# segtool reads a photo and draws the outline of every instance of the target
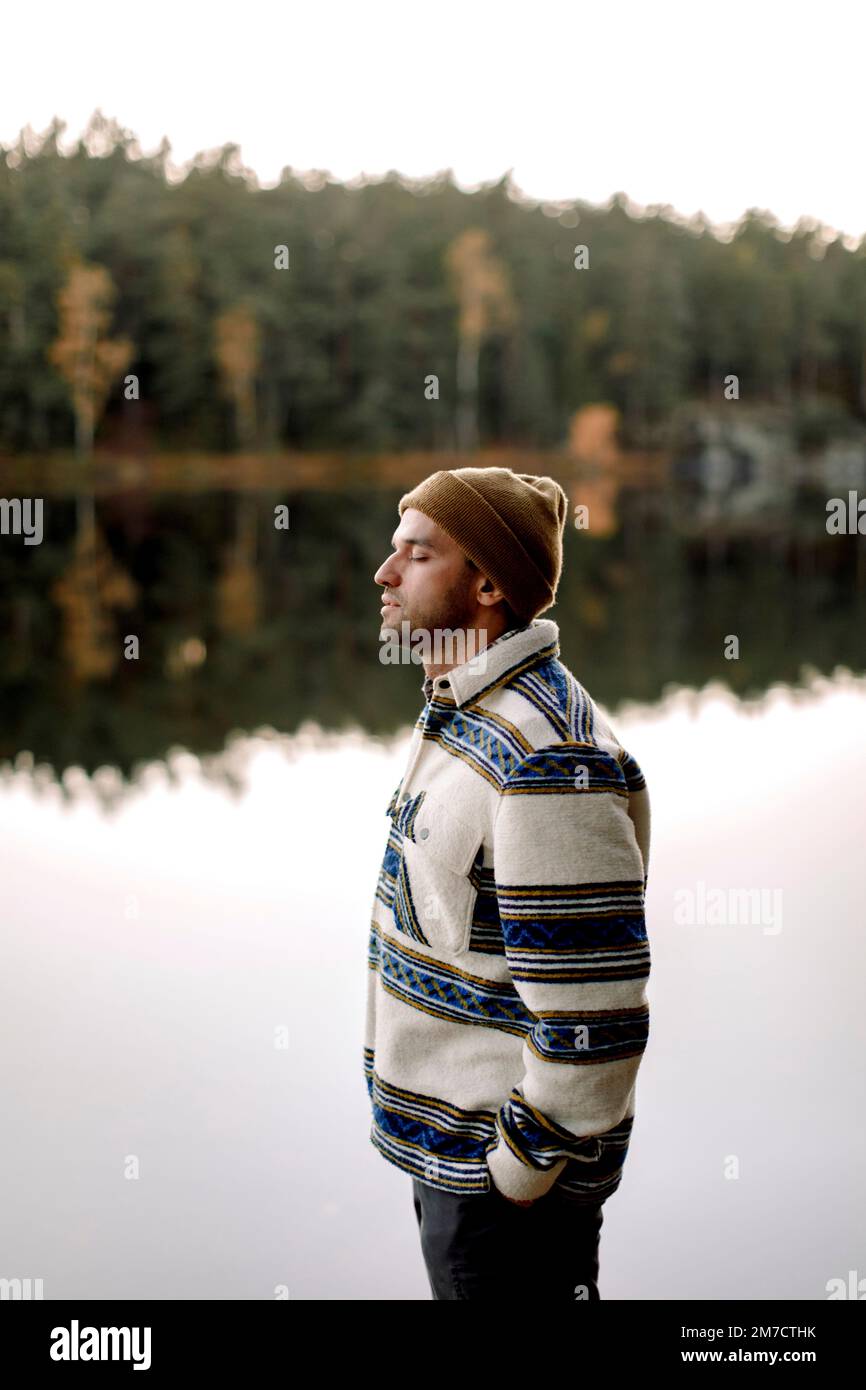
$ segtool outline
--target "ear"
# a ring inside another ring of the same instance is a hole
[[[501,590],[489,578],[484,577],[476,592],[477,599],[480,604],[491,606],[503,600],[505,596]]]

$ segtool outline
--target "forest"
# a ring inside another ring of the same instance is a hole
[[[866,420],[866,239],[855,245],[806,216],[788,233],[763,209],[749,209],[725,235],[701,216],[686,220],[664,205],[635,216],[625,192],[598,208],[581,200],[546,205],[524,198],[508,175],[471,193],[460,190],[447,170],[426,181],[411,181],[394,172],[379,180],[345,184],[286,166],[276,187],[261,187],[233,144],[198,155],[177,175],[168,141],[146,156],[133,134],[97,111],[72,151],[60,150],[65,124],[57,117],[41,135],[28,128],[0,153],[0,448],[8,457],[72,449],[241,451],[474,449],[504,444],[545,449],[561,445],[574,412],[597,401],[616,408],[625,447],[665,447],[670,419],[683,403],[724,401],[725,381],[736,376],[741,401],[794,411],[806,438]]]

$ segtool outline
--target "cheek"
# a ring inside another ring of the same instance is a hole
[[[408,578],[410,591],[426,598],[434,597],[442,592],[443,585],[441,573],[437,573],[436,567],[430,561],[412,566]]]

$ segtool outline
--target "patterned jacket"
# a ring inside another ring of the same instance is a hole
[[[649,801],[644,778],[582,686],[560,661],[558,624],[542,618],[504,634],[475,658],[423,683],[427,702],[414,727],[405,773],[386,810],[391,821],[372,911],[364,1065],[373,1118],[370,1139],[385,1159],[424,1182],[454,1193],[487,1191],[492,1183],[510,1199],[536,1199],[556,1184],[566,1198],[585,1203],[602,1203],[619,1185],[633,1123],[636,1075],[648,1038],[649,1013],[645,990],[651,962],[643,909],[649,846]]]

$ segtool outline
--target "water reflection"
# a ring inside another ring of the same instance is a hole
[[[67,808],[55,787],[39,798],[25,772],[11,777],[0,795],[0,840],[4,844],[5,966],[16,985],[3,1000],[4,1111],[3,1180],[16,1197],[4,1216],[6,1268],[44,1277],[46,1298],[271,1298],[278,1283],[300,1299],[428,1299],[408,1180],[382,1161],[368,1142],[369,1110],[361,1063],[368,913],[386,832],[385,806],[404,766],[407,734],[386,745],[360,733],[320,735],[309,725],[300,736],[233,739],[228,757],[243,794],[233,798],[209,781],[195,757],[178,753],[151,768],[107,818],[82,772],[75,776],[77,805]],[[721,688],[674,695],[652,709],[621,710],[616,727],[646,773],[653,797],[654,826],[647,917],[653,952],[651,1039],[638,1082],[637,1120],[626,1178],[605,1214],[600,1287],[605,1298],[824,1298],[826,1281],[857,1266],[864,1239],[860,1185],[866,1154],[857,1105],[866,1023],[861,1001],[866,945],[861,899],[863,787],[866,782],[866,680],[840,676],[797,692],[776,688],[748,707]],[[681,922],[676,897],[703,884],[781,894],[780,929],[769,934],[762,923]],[[128,1154],[140,1160],[140,1181],[123,1181]],[[740,1164],[739,1181],[725,1177],[731,1154]]]
[[[371,578],[388,548],[409,474],[395,487],[372,480],[323,485],[161,491],[142,486],[103,492],[89,509],[68,492],[47,496],[43,545],[28,549],[5,537],[0,552],[0,629],[3,651],[0,762],[27,752],[46,776],[74,768],[116,767],[124,778],[178,746],[205,758],[220,754],[231,732],[268,728],[289,734],[311,718],[325,730],[358,729],[388,736],[414,720],[418,707],[418,667],[396,673],[378,661],[378,597]],[[624,699],[653,702],[672,686],[699,687],[718,679],[743,696],[802,679],[802,670],[866,669],[866,567],[862,537],[826,534],[826,492],[812,481],[790,483],[775,494],[763,484],[759,502],[743,508],[738,474],[682,459],[610,456],[603,428],[585,420],[578,440],[585,462],[540,460],[527,464],[559,475],[573,506],[588,508],[589,530],[568,525],[563,579],[553,617],[559,623],[563,658],[603,704],[615,710]],[[740,659],[725,660],[725,637],[739,636]],[[274,527],[275,507],[289,506],[290,529]],[[134,638],[138,658],[125,659]]]

